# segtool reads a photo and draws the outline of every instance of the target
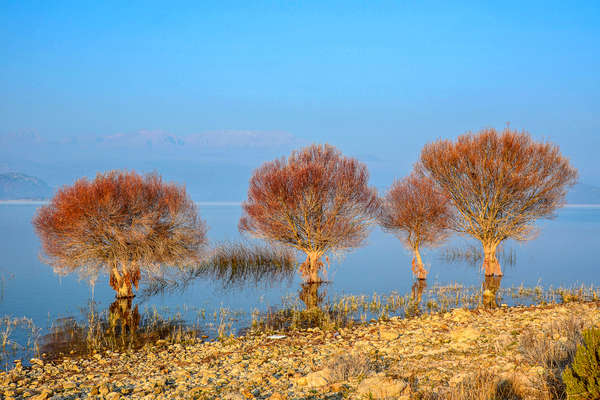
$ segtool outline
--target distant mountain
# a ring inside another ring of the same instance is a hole
[[[576,184],[569,192],[567,195],[567,204],[600,204],[600,187],[584,184]]]
[[[52,194],[53,190],[43,181],[35,177],[19,173],[10,172],[12,173],[0,173],[0,200],[16,200],[29,199],[33,200],[48,199]]]

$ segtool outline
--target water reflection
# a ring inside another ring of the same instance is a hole
[[[138,303],[132,308],[132,298],[124,298],[122,299],[117,299],[109,306],[109,322],[111,330],[113,334],[119,332],[123,335],[128,334],[134,334],[137,330],[140,320],[140,314],[138,310]]]
[[[133,305],[133,299],[129,298],[117,299],[104,311],[98,312],[95,303],[91,303],[87,309],[81,310],[85,317],[83,320],[72,317],[55,319],[48,333],[41,338],[40,352],[46,355],[47,359],[56,359],[65,356],[83,356],[106,350],[117,351],[140,348],[147,343],[155,343],[161,339],[170,342],[184,342],[200,336],[201,332],[198,326],[192,326],[179,317],[164,317],[155,312],[151,313],[139,313],[139,304]]]
[[[485,276],[482,285],[482,301],[485,308],[494,308],[498,307],[500,302],[499,295],[502,280],[502,276]]]
[[[422,314],[422,309],[421,304],[424,290],[427,288],[427,281],[423,279],[416,278],[411,288],[411,293],[410,297],[406,311],[407,316],[416,316]]]
[[[296,272],[297,264],[295,254],[288,249],[272,246],[261,246],[244,243],[225,243],[216,247],[204,262],[189,268],[172,270],[164,270],[162,274],[152,277],[142,292],[143,297],[148,297],[160,294],[183,291],[197,280],[202,279],[220,283],[221,287],[226,290],[237,289],[250,285],[272,287],[292,280]]]
[[[484,269],[485,263],[483,251],[480,246],[470,244],[466,246],[446,248],[441,254],[440,259],[447,263],[465,263],[472,267]],[[514,267],[517,261],[516,251],[512,248],[502,246],[497,249],[496,256],[496,261],[503,266]]]
[[[306,310],[310,310],[316,308],[321,308],[322,305],[327,295],[327,291],[326,291],[324,286],[325,282],[313,282],[311,283],[303,283],[298,293],[299,299],[304,303]],[[319,289],[323,286],[323,290]]]

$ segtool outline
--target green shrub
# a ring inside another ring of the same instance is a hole
[[[583,331],[583,344],[578,346],[573,363],[563,372],[563,380],[566,386],[567,395],[569,400],[581,400],[600,399],[600,328],[591,328]]]

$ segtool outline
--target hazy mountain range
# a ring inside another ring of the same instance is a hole
[[[208,201],[238,201],[245,196],[249,178],[253,170],[263,162],[289,153],[292,149],[303,146],[302,142],[289,133],[242,131],[216,132],[181,136],[155,131],[142,131],[133,133],[52,140],[34,134],[12,134],[0,135],[0,172],[16,171],[41,178],[54,188],[69,183],[82,176],[93,177],[99,172],[115,169],[135,170],[141,173],[156,171],[167,180],[185,184],[192,197],[197,200]]]
[[[38,178],[19,173],[2,173],[0,176],[0,200],[26,199],[35,200],[40,200],[47,199],[52,196],[53,190],[47,183]]]
[[[42,200],[49,199],[52,195],[55,189],[51,188],[48,184],[41,179],[20,173],[4,173],[0,174],[0,200]],[[579,204],[600,204],[600,187],[583,184],[576,184],[570,191],[567,196],[567,203],[576,205]],[[236,199],[242,201],[243,197]]]
[[[289,154],[292,150],[310,144],[288,132],[246,131],[229,131],[182,135],[177,135],[160,131],[139,131],[101,136],[88,136],[54,139],[49,139],[33,133],[0,134],[0,199],[38,199],[50,197],[53,190],[82,176],[93,177],[99,172],[115,169],[132,169],[142,173],[156,171],[167,180],[184,184],[193,199],[197,201],[241,201],[246,198],[248,182],[253,170],[266,161]],[[370,172],[372,184],[383,193],[396,177],[405,175],[410,171],[412,160],[385,160],[371,154],[351,154],[367,164]],[[570,204],[600,204],[600,187],[578,183],[570,192],[567,199]]]

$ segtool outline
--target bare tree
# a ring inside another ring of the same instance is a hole
[[[539,218],[552,218],[555,210],[563,205],[568,188],[577,182],[577,170],[571,166],[568,159],[562,156],[557,146],[547,142],[543,143],[534,141],[528,133],[515,131],[507,127],[500,134],[494,129],[485,129],[476,134],[468,133],[458,137],[457,141],[439,140],[425,146],[421,153],[420,170],[433,179],[448,196],[456,211],[452,221],[454,230],[471,235],[482,242],[484,253],[483,267],[487,276],[502,274],[496,255],[496,249],[501,242],[509,238],[520,240],[530,239],[534,229],[533,224]]]
[[[240,220],[239,230],[257,237],[291,246],[305,253],[307,257],[300,269],[307,282],[320,282],[319,271],[323,266],[320,258],[329,251],[351,249],[360,246],[366,237],[369,225],[376,220],[380,205],[375,188],[368,187],[368,174],[366,166],[354,159],[342,156],[340,152],[330,145],[314,145],[294,152],[288,157],[265,163],[255,171],[251,179],[247,199],[243,204],[243,214]]]
[[[49,204],[40,208],[32,222],[41,241],[43,251],[56,272],[65,274],[73,271],[93,276],[104,270],[110,274],[110,283],[119,298],[133,297],[132,284],[137,288],[142,268],[146,270],[163,265],[173,265],[196,261],[199,249],[206,243],[206,227],[198,216],[195,205],[187,195],[185,189],[174,184],[164,183],[157,174],[141,176],[133,172],[113,171],[97,175],[93,182],[83,178],[78,180],[71,186],[65,186],[59,190]]]
[[[448,198],[435,185],[431,179],[414,172],[404,179],[395,181],[383,199],[383,211],[380,217],[380,224],[385,230],[396,234],[403,243],[413,251],[414,256],[412,262],[413,272],[418,279],[426,279],[427,273],[421,258],[420,249],[438,244],[447,237],[451,213]]]

